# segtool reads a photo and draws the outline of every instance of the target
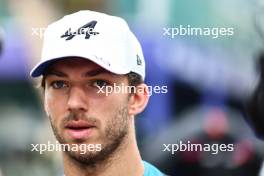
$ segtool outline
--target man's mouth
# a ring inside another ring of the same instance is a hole
[[[85,121],[81,121],[79,120],[77,121],[72,121],[68,122],[65,126],[66,130],[66,132],[71,138],[76,139],[83,139],[88,138],[91,134],[91,133],[95,127],[96,126],[92,124]]]

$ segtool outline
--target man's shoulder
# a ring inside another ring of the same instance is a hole
[[[144,167],[144,176],[165,176],[165,174],[164,174],[157,168],[151,164],[145,161],[143,161]]]

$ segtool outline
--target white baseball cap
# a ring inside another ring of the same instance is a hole
[[[49,25],[45,31],[41,60],[31,71],[30,75],[33,77],[37,77],[42,75],[47,67],[54,61],[71,57],[79,57],[87,59],[99,65],[109,71],[116,74],[126,74],[132,72],[134,72],[142,76],[143,81],[145,77],[145,62],[140,43],[129,28],[125,20],[119,17],[109,15],[102,13],[86,10],[84,10],[65,16],[61,19]]]

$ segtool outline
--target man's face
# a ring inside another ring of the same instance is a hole
[[[106,160],[113,152],[117,150],[121,143],[125,143],[131,122],[131,119],[128,115],[128,105],[129,95],[125,93],[113,93],[106,96],[106,94],[100,92],[98,87],[116,85],[123,83],[124,85],[128,85],[128,81],[126,76],[112,74],[103,69],[99,66],[87,60],[78,58],[72,58],[58,61],[49,67],[45,80],[45,92],[44,97],[45,105],[45,109],[49,117],[55,135],[58,141],[63,144],[101,144],[102,148],[101,151],[88,151],[84,154],[81,154],[81,151],[68,151],[67,154],[71,157],[78,161],[92,164],[98,161]]]

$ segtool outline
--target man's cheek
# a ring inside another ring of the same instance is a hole
[[[53,132],[62,137],[64,133],[62,122],[58,119],[55,118],[51,116],[50,117],[49,116],[52,127]]]
[[[45,109],[48,115],[51,116],[53,117],[51,118],[57,119],[64,115],[67,111],[67,106],[63,103],[62,99],[58,99],[56,100],[52,97],[47,97],[46,101],[44,102],[46,102]]]
[[[52,116],[56,115],[56,112],[60,110],[60,109],[57,104],[58,104],[58,100],[57,100],[53,97],[47,92],[46,91],[44,101],[44,105],[46,113],[48,116]],[[62,104],[61,106],[63,106]]]
[[[59,109],[55,106],[50,105],[52,106],[48,106],[48,116],[50,120],[54,129],[55,127],[58,132],[61,131],[62,124],[63,114],[66,113],[59,110],[61,109]]]

